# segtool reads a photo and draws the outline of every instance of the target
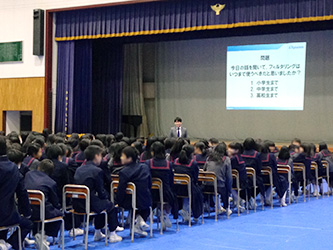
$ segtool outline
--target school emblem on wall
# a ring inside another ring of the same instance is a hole
[[[215,15],[220,15],[220,12],[225,8],[225,4],[221,4],[217,3],[219,4],[211,5],[211,9],[217,14]]]

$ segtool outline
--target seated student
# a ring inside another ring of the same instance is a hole
[[[176,159],[174,163],[174,172],[180,174],[185,174],[189,175],[191,179],[192,197],[192,204],[189,204],[189,198],[183,199],[183,208],[180,212],[182,217],[185,222],[190,220],[191,216],[188,212],[188,206],[191,206],[193,214],[194,220],[197,222],[199,218],[202,213],[203,203],[203,198],[202,193],[198,184],[198,180],[199,170],[198,164],[193,160],[193,156],[194,150],[193,146],[187,144],[182,147],[179,156],[180,157]],[[182,194],[187,195],[187,187],[177,187],[177,194]]]
[[[224,212],[225,210],[229,216],[233,212],[229,208],[229,196],[232,190],[232,171],[230,158],[226,156],[226,146],[222,144],[218,144],[215,148],[211,155],[208,157],[207,161],[204,166],[204,171],[214,172],[217,178],[217,184],[218,192],[221,196],[223,204]],[[209,182],[204,184],[204,188],[206,189],[209,187],[210,191],[212,191],[212,184],[213,183]]]
[[[122,150],[126,147],[127,147],[127,144],[124,142],[118,142],[111,145],[110,148],[111,155],[110,160],[108,163],[108,164],[111,174],[116,175],[118,175],[121,170],[123,167],[123,165],[121,161]]]
[[[81,166],[84,161],[85,161],[85,157],[84,153],[85,149],[89,146],[90,142],[90,140],[86,139],[82,139],[79,143],[79,150],[73,157],[75,161],[78,165],[79,166]]]
[[[26,173],[30,171],[29,167],[23,163],[24,158],[24,154],[19,150],[15,149],[9,149],[7,153],[8,159],[12,162],[16,164],[19,170],[23,177],[25,177]]]
[[[54,169],[54,165],[52,161],[48,159],[44,159],[40,164],[37,170],[30,171],[26,174],[25,181],[26,188],[32,190],[39,190],[43,192],[45,197],[45,219],[55,218],[56,217],[63,216],[63,213],[60,211],[61,207],[58,197],[57,192],[57,185],[55,181],[50,177],[53,173]],[[48,236],[57,237],[62,222],[54,222],[45,224],[45,238],[41,240],[41,234],[38,230],[38,223],[34,223],[34,232],[37,244],[39,244],[39,249],[49,249],[49,245],[46,240]],[[40,211],[39,206],[32,206],[32,220],[37,222],[40,218]]]
[[[130,145],[137,150],[140,156],[141,156],[141,155],[143,152],[143,146],[141,142],[137,141],[134,142]]]
[[[152,144],[157,141],[157,138],[155,137],[151,137],[147,139],[147,142],[145,150],[140,156],[140,163],[144,163],[147,160],[152,158],[151,151],[150,149]]]
[[[288,149],[289,149],[290,156],[292,160],[293,160],[299,156],[300,152],[300,147],[294,144],[290,144]]]
[[[126,190],[128,182],[133,182],[136,187],[136,206],[137,208],[135,224],[134,228],[134,232],[142,236],[148,236],[146,231],[149,227],[145,222],[149,216],[150,210],[149,208],[152,206],[152,199],[151,192],[152,180],[150,171],[149,167],[145,164],[141,164],[136,162],[138,157],[137,151],[132,147],[128,146],[123,149],[121,159],[123,165],[124,165],[123,169],[119,173],[119,185],[117,191],[117,201],[120,207],[127,209],[131,209],[131,200],[127,199]]]
[[[116,234],[116,230],[118,225],[117,214],[117,210],[114,205],[109,199],[109,193],[104,189],[103,173],[102,169],[98,167],[101,163],[102,159],[102,149],[96,145],[92,145],[85,148],[84,154],[87,160],[86,164],[78,168],[74,176],[75,184],[81,185],[85,185],[89,188],[90,192],[90,210],[96,213],[101,213],[102,211],[106,211],[108,216],[108,226],[111,233],[109,238],[109,242],[112,243],[122,241],[122,237],[121,237]],[[98,241],[105,237],[100,230],[104,227],[105,221],[104,214],[100,214],[95,217],[95,231],[94,240]],[[73,205],[75,210],[83,212],[85,211],[85,205],[84,201],[73,199]]]
[[[63,188],[65,185],[70,183],[69,180],[68,169],[66,164],[62,162],[62,150],[58,145],[54,144],[50,146],[49,146],[46,151],[47,157],[52,161],[54,165],[54,169],[53,172],[50,177],[57,183],[57,193],[60,203],[62,203],[62,196]]]
[[[293,160],[290,155],[289,150],[289,148],[285,146],[281,147],[281,148],[277,158],[277,164],[280,165],[289,165],[291,168],[291,172],[292,172],[291,176],[292,186],[293,188],[291,200],[293,201],[296,200],[296,196],[298,196],[298,182],[296,178],[295,179],[295,175],[293,167]],[[288,177],[287,175],[279,174],[279,176],[281,192],[282,193],[286,192],[288,188]],[[283,197],[282,195],[281,201],[282,206],[288,206],[285,203],[285,193]]]
[[[0,199],[3,205],[0,206],[0,227],[19,224],[21,228],[21,239],[23,241],[32,228],[32,224],[29,219],[31,216],[31,210],[27,192],[25,187],[23,178],[14,162],[9,161],[6,155],[7,148],[6,143],[6,139],[2,136],[0,136]],[[18,233],[17,229],[8,239],[8,231],[0,231],[0,249],[6,250],[12,248],[18,250],[19,248]]]
[[[208,155],[205,144],[202,142],[196,142],[194,146],[194,160],[197,162],[200,169],[204,169],[203,168],[206,162]]]
[[[158,178],[162,180],[163,184],[163,195],[164,201],[168,203],[168,204],[164,206],[164,220],[162,223],[162,227],[171,227],[171,223],[169,217],[170,212],[171,208],[175,219],[179,218],[178,217],[178,206],[177,199],[176,195],[174,191],[174,183],[173,164],[165,159],[165,149],[164,145],[160,142],[155,142],[151,147],[152,154],[153,158],[146,161],[146,164],[150,167],[152,178]],[[159,196],[157,192],[153,192],[153,199],[154,203],[159,202]]]
[[[242,157],[241,154],[243,150],[241,144],[237,142],[233,142],[228,145],[228,156],[230,157],[232,169],[234,169],[238,171],[239,175],[239,181],[240,187],[242,190],[240,194],[241,197],[236,196],[238,195],[236,191],[232,189],[232,193],[234,198],[234,205],[235,203],[236,205],[237,199],[241,199],[239,204],[240,204],[239,210],[244,213],[245,209],[244,207],[245,203],[246,195],[245,191],[247,188],[247,175],[245,162]]]
[[[115,141],[118,142],[119,142],[123,139],[124,135],[122,132],[119,132],[115,134]]]
[[[279,150],[276,146],[274,142],[269,140],[265,140],[264,143],[265,145],[266,143],[269,148],[270,153],[276,154],[275,155],[276,157],[279,152]]]
[[[46,144],[43,136],[38,136],[34,139],[32,143],[34,143],[39,144],[41,148],[42,154],[39,160],[42,161],[42,160],[47,158],[45,150]]]
[[[164,144],[165,148],[166,158],[170,155],[171,149],[175,143],[177,139],[173,137],[165,139]]]
[[[111,175],[111,174],[110,170],[108,166],[108,162],[106,161],[102,158],[102,160],[99,166],[97,166],[103,170],[104,187],[106,191],[107,190],[110,194],[110,188],[112,180]],[[100,140],[92,140],[91,144],[89,145],[95,145],[99,147],[105,152],[105,148],[103,144]],[[102,155],[103,157],[103,154]]]
[[[178,138],[171,149],[170,154],[167,158],[170,162],[174,162],[174,160],[178,158],[181,151],[184,145],[188,144],[187,141],[182,138]]]
[[[302,143],[301,141],[302,140],[298,138],[294,138],[291,142],[291,145],[294,145],[300,147]]]
[[[251,167],[255,169],[256,173],[256,183],[262,196],[263,196],[263,200],[265,200],[265,188],[263,182],[261,171],[262,167],[261,157],[259,152],[255,150],[257,147],[256,143],[253,138],[248,138],[243,142],[244,151],[241,155],[245,162],[246,166],[247,167]],[[251,197],[249,201],[249,208],[254,208],[254,204],[256,201],[256,197],[252,197],[254,193],[252,188],[251,192],[247,192],[249,193]],[[249,187],[253,186],[252,179],[253,178],[248,178],[248,181]]]
[[[33,143],[29,145],[27,149],[27,156],[24,158],[23,163],[27,166],[28,166],[30,170],[36,170],[39,164],[40,163],[38,159],[40,159],[42,155],[42,151],[40,145],[35,143]]]
[[[321,158],[322,162],[323,160],[326,161],[328,163],[329,171],[329,175],[332,176],[333,176],[333,158],[331,153],[328,148],[326,143],[325,142],[321,142],[320,144],[319,142],[319,150],[318,157]],[[333,185],[333,178],[330,178],[329,188],[330,187]]]
[[[285,203],[286,191],[280,186],[286,183],[280,183],[279,174],[278,176],[277,167],[277,162],[276,157],[273,152],[271,154],[270,147],[271,143],[268,142],[261,145],[261,154],[262,166],[264,167],[268,167],[272,170],[273,184],[275,186],[275,190],[277,194],[281,197],[281,203],[283,206],[287,205]],[[266,205],[270,206],[271,204],[270,196],[272,191],[270,186],[265,186],[266,191],[265,196],[266,197],[265,204]],[[263,176],[263,180],[266,184],[270,182],[269,177],[270,176]]]
[[[74,183],[74,178],[75,172],[78,167],[78,165],[71,156],[72,152],[73,152],[71,147],[70,146],[63,143],[59,143],[58,146],[62,149],[61,162],[67,165],[67,169],[68,175],[69,183]]]
[[[303,143],[300,147],[298,156],[293,159],[293,162],[296,163],[303,163],[305,166],[306,181],[309,182],[307,181],[313,182],[315,179],[311,172],[311,167],[312,155],[311,148],[309,144]],[[297,181],[299,181],[303,179],[303,177],[299,171],[298,173],[297,171],[296,176]],[[310,189],[309,185],[308,188],[309,189]]]
[[[214,138],[210,138],[208,142],[209,142],[209,146],[213,152],[214,149],[219,143],[218,139]]]
[[[311,143],[308,145],[310,145],[312,158],[312,162],[316,163],[318,168],[318,176],[320,179],[319,180],[319,186],[317,187],[315,178],[314,180],[313,178],[312,184],[314,188],[314,196],[320,196],[320,194],[319,190],[321,189],[321,192],[324,193],[322,187],[322,178],[320,178],[321,177],[326,174],[322,164],[322,158],[320,154],[318,153],[317,152],[317,148],[315,144]],[[311,170],[312,174],[312,176],[316,177],[315,170]]]

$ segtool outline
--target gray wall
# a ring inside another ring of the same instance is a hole
[[[333,111],[332,107],[333,93],[333,31],[318,31],[311,32],[239,37],[166,42],[156,44],[156,55],[154,60],[155,66],[156,97],[159,128],[158,134],[168,134],[170,128],[173,124],[174,116],[181,116],[191,138],[206,138],[215,137],[227,140],[241,140],[249,136],[253,137],[278,141],[288,141],[292,138],[297,137],[307,141],[319,141],[323,140],[333,142]],[[307,52],[305,92],[305,100],[304,111],[226,111],[226,46],[236,45],[293,42],[303,42],[307,42]]]

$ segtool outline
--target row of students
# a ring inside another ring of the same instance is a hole
[[[150,144],[145,148],[140,140],[132,142],[132,147],[127,147],[130,141],[119,139],[122,135],[118,135],[118,141],[110,145],[109,152],[105,152],[105,145],[89,135],[84,136],[81,140],[72,138],[67,141],[67,145],[64,144],[65,140],[57,139],[57,144],[52,144],[47,147],[42,148],[43,140],[33,140],[26,148],[30,153],[26,157],[32,157],[37,160],[42,158],[41,154],[51,159],[53,169],[50,177],[56,184],[59,203],[61,203],[60,188],[67,183],[83,183],[75,176],[78,170],[90,165],[96,158],[87,158],[85,152],[89,147],[99,148],[100,153],[94,155],[98,158],[100,154],[102,159],[95,164],[99,171],[98,180],[102,179],[103,187],[106,193],[111,181],[109,177],[112,169],[116,169],[116,173],[123,177],[124,183],[131,179],[137,182],[138,186],[148,187],[150,181],[139,176],[147,176],[144,170],[150,169],[152,177],[159,176],[159,170],[180,173],[186,173],[190,175],[192,180],[192,192],[193,202],[189,205],[187,200],[178,201],[175,197],[178,192],[184,192],[173,187],[171,179],[163,185],[171,185],[164,190],[169,190],[168,200],[170,207],[165,207],[165,213],[164,226],[169,226],[168,215],[171,211],[177,217],[179,208],[183,208],[180,213],[185,220],[190,219],[190,215],[186,214],[187,206],[191,205],[195,221],[199,217],[202,211],[202,193],[197,178],[199,168],[215,172],[219,180],[218,184],[224,207],[228,209],[228,198],[231,192],[230,184],[232,181],[230,168],[237,169],[240,174],[241,186],[246,187],[251,186],[246,177],[246,166],[255,166],[256,170],[266,165],[272,167],[275,174],[273,154],[279,157],[275,163],[286,161],[292,166],[292,160],[298,157],[302,159],[312,155],[312,150],[308,151],[307,144],[297,145],[293,144],[287,149],[288,153],[284,148],[278,153],[274,144],[266,142],[261,148],[252,138],[246,139],[243,144],[237,143],[231,143],[228,148],[224,143],[218,144],[217,139],[202,140],[193,147],[185,140],[181,138],[175,140],[156,138],[150,138]],[[145,236],[147,227],[145,223],[148,207],[152,204],[143,201],[142,211],[138,215],[135,231]],[[278,195],[283,199],[287,185],[285,185],[286,179],[280,176],[273,179]],[[323,143],[320,147],[321,151],[317,156],[329,161],[331,156],[326,146]],[[110,221],[109,227],[114,239],[109,238],[111,242],[120,240],[115,233],[118,227]],[[62,178],[61,175],[54,174],[54,170],[58,164],[58,173],[64,173],[63,169],[67,169],[69,175],[73,174],[72,178]],[[103,235],[97,225],[95,236],[96,241],[104,236]],[[32,151],[28,150],[31,145],[39,145],[38,151]],[[21,169],[26,169],[27,165],[16,160]],[[72,154],[72,150],[70,145],[76,145],[78,150]],[[268,197],[266,190],[264,188],[260,190],[262,195]],[[8,156],[15,154],[9,152],[16,150],[14,146],[8,151]],[[136,156],[139,150],[144,150],[140,157]],[[163,142],[168,143],[168,149],[163,148]],[[109,208],[110,218],[115,211]],[[124,206],[121,195],[118,202]],[[244,192],[239,198],[245,199]],[[287,156],[290,150],[293,157]],[[160,153],[164,151],[167,159]],[[33,173],[35,167],[30,167]],[[146,184],[140,184],[141,179]],[[294,187],[295,195],[298,189]],[[73,165],[70,171],[69,164]],[[259,178],[261,172],[257,171]],[[252,195],[251,190],[247,194]],[[140,159],[140,163],[135,162]]]

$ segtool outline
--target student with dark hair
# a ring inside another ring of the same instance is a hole
[[[279,151],[274,142],[269,140],[265,140],[264,143],[265,144],[269,147],[269,151],[277,156],[277,155]]]
[[[226,150],[225,145],[219,143],[215,148],[211,155],[208,157],[207,161],[204,166],[204,171],[214,172],[216,176],[217,180],[218,193],[221,195],[222,200],[224,209],[220,208],[220,201],[214,201],[219,203],[218,205],[218,209],[217,213],[226,212],[228,216],[233,213],[229,208],[229,196],[232,190],[232,170],[230,158],[226,156]],[[213,191],[213,187],[211,182],[205,183],[205,190]]]
[[[73,157],[78,166],[81,166],[84,161],[85,161],[85,157],[84,152],[86,148],[90,145],[90,140],[86,139],[82,139],[79,143],[79,152],[74,156]]]
[[[289,148],[285,146],[282,146],[280,150],[277,159],[277,164],[280,165],[287,165],[291,167],[291,178],[293,190],[292,192],[291,199],[292,201],[296,200],[296,196],[298,196],[298,182],[295,177],[293,167],[293,160],[290,155]],[[284,195],[280,196],[281,200],[281,205],[283,206],[287,206],[286,201],[285,203],[286,192],[288,188],[288,176],[285,174],[279,174],[280,185],[281,191]]]
[[[184,145],[189,144],[182,138],[178,138],[175,143],[171,149],[169,157],[167,157],[167,160],[171,161],[169,162],[174,162],[174,160],[178,158],[181,151]]]
[[[138,153],[137,155],[137,150],[132,147],[128,146],[123,149],[121,159],[122,163],[124,167],[119,173],[119,185],[117,191],[117,201],[119,206],[127,209],[131,209],[131,201],[126,195],[127,182],[133,182],[136,187],[136,205],[138,209],[136,216],[135,224],[134,228],[134,232],[142,236],[147,236],[146,230],[150,227],[145,223],[149,215],[149,209],[152,205],[152,199],[151,192],[152,180],[150,171],[149,167],[145,164],[137,163]]]
[[[191,186],[192,204],[189,204],[188,198],[183,199],[183,204],[182,209],[180,213],[184,221],[188,221],[191,219],[191,215],[188,212],[188,206],[191,206],[193,213],[194,220],[197,222],[199,218],[202,213],[203,205],[203,198],[202,193],[198,184],[199,168],[197,162],[194,161],[193,158],[194,149],[192,145],[185,144],[182,148],[179,154],[179,158],[176,159],[174,163],[174,172],[180,174],[186,174],[190,176],[191,180]],[[184,186],[177,186],[177,194],[187,194],[187,188],[184,188]]]
[[[292,160],[293,160],[299,156],[300,152],[300,147],[297,145],[291,144],[288,149],[289,149],[290,156]]]
[[[239,212],[244,212],[245,210],[244,204],[245,205],[246,194],[245,190],[247,189],[247,175],[245,162],[242,157],[241,155],[243,151],[242,146],[239,142],[233,142],[228,145],[228,149],[227,151],[229,158],[230,156],[232,170],[233,169],[238,170],[240,187],[242,190],[240,194],[241,197],[238,197],[238,193],[236,191],[232,190],[233,198],[233,204],[237,204],[237,199],[240,199],[239,206],[241,207],[237,208],[241,211]],[[236,186],[236,184],[233,185]]]
[[[214,138],[210,138],[208,141],[209,145],[208,143],[209,146],[212,150],[213,152],[214,149],[219,143],[218,139]]]
[[[24,160],[23,163],[27,166],[28,166],[30,170],[36,170],[39,164],[40,163],[38,159],[40,159],[42,155],[42,150],[39,144],[35,143],[33,143],[29,145],[27,149],[27,155]]]
[[[50,177],[54,171],[54,165],[52,161],[48,159],[44,159],[39,165],[37,170],[28,172],[25,178],[25,184],[27,189],[34,190],[38,190],[42,191],[45,197],[45,219],[55,218],[56,217],[63,216],[63,213],[60,211],[61,207],[59,198],[57,194],[57,183]],[[48,236],[57,237],[62,222],[57,222],[49,223],[45,224],[45,238],[41,240],[41,234],[38,230],[38,223],[34,223],[34,234],[36,239],[36,243],[39,244],[39,249],[49,249],[48,244],[46,240]],[[32,220],[36,221],[40,220],[40,207],[32,205]]]
[[[76,184],[81,185],[85,185],[89,188],[90,192],[90,202],[91,210],[97,213],[101,213],[102,211],[106,211],[108,215],[108,226],[111,233],[109,239],[110,243],[120,242],[123,239],[115,233],[118,225],[117,215],[117,211],[115,208],[113,203],[108,200],[109,196],[108,192],[104,189],[104,182],[103,173],[102,169],[98,167],[101,163],[102,159],[102,149],[96,145],[92,145],[85,148],[84,154],[87,160],[86,164],[78,168],[75,174],[74,178]],[[99,241],[106,236],[100,231],[104,227],[105,219],[103,214],[100,214],[95,217],[95,230],[94,241]],[[74,198],[73,203],[75,210],[85,212],[85,203],[81,200],[75,200]]]
[[[261,171],[262,167],[262,163],[260,154],[257,150],[256,152],[257,145],[253,138],[247,138],[244,142],[243,144],[244,150],[243,154],[241,155],[245,162],[246,166],[247,167],[251,167],[255,169],[256,173],[256,182],[259,188],[259,190],[262,196],[264,201],[265,197],[265,189],[262,177]],[[249,203],[249,207],[250,209],[254,208],[256,201],[256,197],[254,197],[254,191],[252,188],[248,193],[251,197]],[[252,178],[248,178],[248,187],[252,187],[253,186],[253,182]]]
[[[180,117],[176,117],[174,120],[174,124],[175,126],[170,129],[169,137],[183,138],[187,138],[187,129],[183,127],[182,126],[182,119]]]
[[[42,154],[39,160],[42,161],[42,160],[47,158],[45,151],[46,144],[45,142],[45,138],[42,136],[38,136],[33,140],[32,144],[33,143],[39,144],[41,148]]]
[[[318,157],[327,162],[328,164],[329,169],[329,173],[330,177],[333,176],[333,158],[331,153],[328,148],[326,143],[325,142],[321,142],[320,144],[319,142],[319,150]],[[333,178],[330,178],[330,182],[329,185],[330,187],[333,186]]]
[[[117,134],[116,132],[115,138],[116,142],[119,142],[123,139],[124,135],[122,132],[118,132]]]
[[[104,147],[108,148],[115,142],[115,138],[113,134],[110,134],[106,135],[106,146]]]
[[[143,163],[147,160],[152,158],[151,152],[151,148],[150,150],[152,144],[157,141],[157,138],[155,137],[151,137],[147,139],[147,142],[145,150],[140,156],[140,162]]]
[[[56,144],[49,146],[47,150],[47,157],[52,161],[54,165],[54,169],[52,174],[50,176],[57,184],[57,193],[60,203],[62,203],[62,194],[63,188],[65,185],[70,183],[69,179],[68,170],[68,166],[64,163],[62,161],[62,156],[63,152],[61,148],[57,145]]]
[[[19,170],[23,177],[25,177],[26,173],[30,171],[28,166],[26,166],[23,162],[24,158],[24,154],[19,150],[15,149],[9,149],[7,153],[8,159],[12,162],[16,164]]]
[[[141,155],[143,152],[143,147],[141,142],[137,141],[134,142],[130,145],[135,148],[135,149],[139,152],[137,153]]]
[[[197,162],[200,169],[204,169],[203,168],[206,162],[208,155],[206,148],[206,145],[202,142],[198,142],[194,144],[194,160]]]
[[[325,174],[324,168],[322,164],[322,158],[321,154],[317,153],[317,148],[315,144],[311,143],[308,145],[310,145],[312,158],[312,162],[316,163],[317,164],[318,172],[319,182],[319,186],[317,186],[316,181],[317,180],[313,179],[312,184],[314,188],[314,196],[320,196],[320,193],[324,193],[322,186],[323,188],[322,182],[323,184],[323,180],[322,176],[326,175]],[[311,170],[313,176],[316,176],[315,171],[316,170]],[[319,190],[320,188],[320,192]]]
[[[303,163],[305,167],[306,176],[306,180],[307,182],[309,181],[313,182],[315,179],[311,172],[312,151],[310,145],[306,143],[302,143],[300,147],[299,148],[299,155],[295,158],[293,160],[294,163]],[[296,172],[295,175],[298,182],[302,180],[303,178],[303,176],[301,174],[301,172]],[[318,190],[315,190],[314,195],[318,195]],[[310,185],[308,185],[307,190],[308,188],[310,193],[311,192],[310,187]],[[305,195],[305,191],[306,187],[305,186],[303,191]]]
[[[151,150],[153,158],[146,161],[146,164],[150,167],[152,178],[158,178],[162,180],[163,184],[163,195],[164,201],[169,204],[164,206],[164,211],[159,211],[164,213],[164,221],[162,221],[162,225],[164,228],[171,227],[171,223],[169,217],[170,212],[171,208],[175,219],[179,218],[178,217],[178,206],[176,194],[174,190],[174,183],[173,164],[165,159],[165,149],[164,145],[160,142],[156,142],[151,145]],[[152,193],[153,195],[153,199],[155,207],[159,200],[159,195],[154,189]]]
[[[276,157],[273,152],[272,154],[270,148],[271,143],[263,143],[265,144],[261,144],[261,150],[260,154],[263,168],[265,167],[269,167],[272,171],[273,183],[274,184],[276,193],[281,197],[281,204],[285,207],[286,190],[280,187],[285,183],[280,183],[279,174],[278,176],[277,168],[277,164]],[[270,198],[272,190],[271,191],[271,186],[265,186],[266,191],[265,194],[265,205],[272,206]],[[263,176],[263,181],[268,184],[270,183],[269,176],[265,175],[267,176]]]
[[[111,172],[111,174],[115,174],[115,175],[119,174],[119,173],[123,167],[123,165],[121,161],[122,150],[126,147],[127,147],[127,144],[124,142],[119,142],[112,144],[110,148],[110,153],[111,155],[110,160],[108,163],[109,168]]]
[[[294,138],[291,142],[291,145],[295,145],[299,147],[300,147],[302,143],[301,141],[302,140],[298,138]]]
[[[167,159],[170,155],[171,149],[174,145],[175,144],[177,139],[173,137],[169,138],[166,138],[164,142],[166,157]]]
[[[23,241],[32,228],[32,224],[29,219],[31,216],[31,209],[23,178],[18,169],[13,162],[9,161],[6,155],[7,149],[5,136],[0,136],[0,199],[2,203],[0,207],[0,227],[11,225],[19,224],[21,231],[21,239]],[[17,230],[8,237],[8,230],[0,231],[0,249],[9,249],[13,246],[13,249],[19,249],[18,232]]]

